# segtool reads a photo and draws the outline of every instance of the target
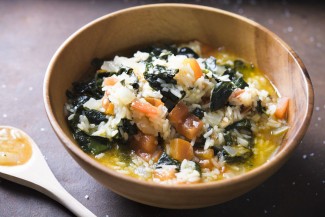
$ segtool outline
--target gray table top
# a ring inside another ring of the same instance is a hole
[[[211,6],[237,13],[259,22],[277,34],[291,46],[303,60],[312,79],[315,91],[315,105],[314,114],[309,129],[301,143],[287,163],[273,176],[260,186],[245,195],[223,204],[206,208],[191,210],[173,210],[156,208],[140,204],[124,198],[106,189],[83,170],[66,152],[52,130],[45,113],[42,96],[42,85],[46,68],[52,56],[61,43],[71,34],[85,24],[105,14],[127,7],[146,4],[156,2],[147,0],[139,1],[135,0],[115,1],[34,1],[0,1],[0,125],[11,125],[22,129],[31,135],[39,146],[45,156],[50,167],[61,184],[77,199],[97,215],[104,216],[234,216],[324,216],[325,210],[325,135],[324,131],[325,109],[325,76],[324,72],[325,48],[325,5],[315,1],[246,1],[236,0],[203,1],[198,0],[189,2]],[[35,191],[4,180],[0,178],[0,216],[73,216],[70,212],[58,203]]]

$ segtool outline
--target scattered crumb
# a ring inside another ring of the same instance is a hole
[[[89,196],[87,195],[85,195],[85,199],[89,200]]]
[[[305,154],[301,157],[304,159],[308,158],[307,157],[307,155]]]
[[[47,157],[44,155],[43,154],[43,158],[47,161]]]

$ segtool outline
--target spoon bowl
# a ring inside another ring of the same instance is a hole
[[[46,195],[60,203],[70,210],[73,213],[78,216],[96,216],[86,208],[66,191],[57,180],[47,164],[45,160],[43,155],[35,142],[31,138],[31,137],[24,132],[19,129],[13,127],[7,126],[0,126],[0,131],[3,130],[1,135],[0,133],[0,152],[2,158],[6,157],[6,152],[1,152],[1,146],[5,141],[22,138],[27,142],[19,145],[31,147],[31,155],[29,159],[24,163],[18,162],[18,165],[3,165],[3,161],[0,160],[0,177],[8,180],[28,187],[36,190]],[[5,132],[10,132],[9,137],[5,135],[4,136]]]

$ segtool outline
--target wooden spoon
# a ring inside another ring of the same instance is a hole
[[[19,129],[7,126],[0,126],[0,177],[34,189],[46,195],[62,204],[77,216],[87,216],[91,217],[95,215],[68,193],[57,180],[48,166],[40,150],[34,141],[25,133]]]

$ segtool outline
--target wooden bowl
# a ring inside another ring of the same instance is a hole
[[[208,7],[183,4],[156,4],[131,8],[113,13],[100,18],[83,27],[66,40],[53,57],[47,70],[44,83],[44,99],[47,114],[54,130],[66,149],[79,164],[94,178],[111,190],[129,199],[150,205],[167,208],[192,208],[203,207],[218,204],[229,200],[241,195],[259,185],[280,168],[298,145],[306,131],[311,118],[313,107],[313,88],[308,74],[302,62],[293,50],[276,35],[260,25],[243,17],[224,11]],[[290,98],[289,118],[288,120],[290,128],[283,141],[280,149],[272,160],[257,168],[243,175],[226,180],[208,183],[189,185],[163,185],[141,181],[119,173],[102,165],[91,158],[81,150],[73,138],[67,123],[63,108],[66,101],[65,91],[71,87],[72,82],[80,80],[89,67],[92,59],[96,57],[100,58],[111,57],[123,51],[160,41],[177,42],[186,42],[194,39],[217,47],[222,45],[240,57],[253,63],[264,72],[277,88],[281,94]]]

